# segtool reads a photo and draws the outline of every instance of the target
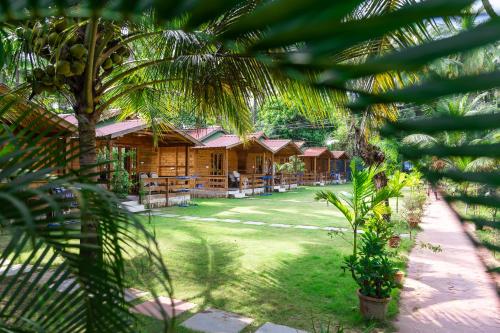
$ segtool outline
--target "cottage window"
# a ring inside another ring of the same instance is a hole
[[[223,153],[212,153],[211,156],[211,175],[223,175]]]
[[[255,161],[255,173],[260,174],[262,174],[264,169],[263,162],[263,157],[261,155],[257,155]]]

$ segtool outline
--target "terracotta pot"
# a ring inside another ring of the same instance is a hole
[[[388,305],[392,297],[386,298],[381,299],[367,296],[361,294],[359,288],[357,292],[359,298],[360,306],[360,311],[362,315],[365,319],[371,319],[384,320],[386,316],[387,312]]]
[[[391,238],[389,240],[389,246],[392,248],[396,248],[400,246],[401,241],[401,237],[397,235],[393,235],[395,236],[391,236]]]
[[[395,274],[395,281],[398,285],[402,285],[404,280],[405,274],[403,271],[397,271]]]
[[[414,215],[410,215],[409,217],[408,215],[408,221],[409,225],[411,228],[415,228],[418,227],[420,221],[418,217],[419,216]]]

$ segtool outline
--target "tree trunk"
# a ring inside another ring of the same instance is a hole
[[[95,184],[97,183],[97,177],[96,158],[97,154],[96,139],[96,123],[92,116],[78,112],[77,115],[78,121],[79,143],[80,153],[79,158],[81,174],[85,177],[88,182]],[[99,246],[98,227],[98,223],[93,216],[84,210],[81,216],[81,233],[87,236],[81,239],[81,245],[86,245],[92,247],[93,249],[83,247],[80,252],[82,260],[92,260],[95,262],[102,259],[100,250],[96,250],[95,246]],[[88,194],[85,199],[91,199]]]

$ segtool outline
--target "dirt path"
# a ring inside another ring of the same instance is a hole
[[[442,200],[434,201],[427,207],[426,212],[422,225],[423,231],[419,234],[417,242],[431,243],[435,245],[440,245],[443,251],[439,253],[434,253],[429,250],[422,249],[417,245],[410,255],[408,274],[400,302],[400,314],[395,324],[402,333],[420,333],[445,332],[459,333],[468,332],[500,332],[500,304],[492,281],[478,257],[472,244],[463,231],[460,223],[451,210]]]

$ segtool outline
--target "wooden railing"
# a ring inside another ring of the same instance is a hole
[[[176,177],[166,177],[144,178],[140,179],[142,191],[145,196],[144,203],[149,206],[160,205],[164,202],[167,206],[170,200],[176,197],[185,196],[190,193],[192,185],[191,177],[186,177],[178,176]]]
[[[266,175],[262,174],[240,174],[239,184],[239,188],[241,192],[243,190],[250,189],[254,190],[257,188],[264,188],[266,181],[262,178]]]
[[[194,184],[193,188],[196,189],[222,190],[226,189],[226,176],[198,176],[194,177]]]

